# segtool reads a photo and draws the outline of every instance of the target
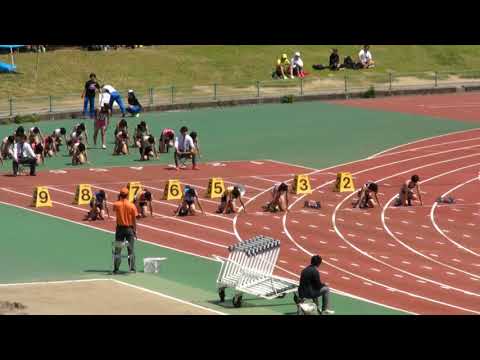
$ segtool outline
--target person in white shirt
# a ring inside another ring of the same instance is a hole
[[[14,144],[14,136],[10,135],[12,136],[8,136],[3,139],[0,145],[0,164],[3,165],[3,159],[5,159],[9,157],[11,148]]]
[[[37,163],[35,154],[29,143],[25,141],[27,138],[25,134],[19,134],[17,137],[17,141],[15,145],[10,148],[10,153],[13,159],[12,163],[13,167],[13,175],[17,176],[18,172],[19,164],[28,164],[30,168],[30,176],[36,176],[35,172]]]
[[[359,57],[359,64],[360,64],[362,68],[371,68],[375,66],[371,53],[369,50],[369,45],[365,45],[360,51],[358,55]]]
[[[105,85],[102,87],[102,91],[110,95],[109,106],[110,109],[113,113],[113,106],[114,102],[116,102],[120,108],[121,114],[122,112],[122,117],[125,117],[125,109],[121,96],[115,88],[114,88],[110,85]]]
[[[300,52],[296,52],[291,60],[290,75],[290,76],[293,80],[294,75],[299,77],[302,78],[305,76],[304,71],[304,66],[303,61],[300,56]]]
[[[198,167],[196,165],[196,157],[197,151],[194,142],[192,138],[188,133],[188,128],[184,125],[180,130],[180,136],[176,137],[174,146],[175,146],[174,158],[175,162],[176,169],[179,170],[179,160],[183,158],[192,158],[192,170],[198,170]]]

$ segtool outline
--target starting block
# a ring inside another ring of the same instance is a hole
[[[292,190],[293,193],[297,195],[300,194],[308,194],[312,193],[312,191],[309,176],[307,175],[295,175]]]
[[[180,200],[182,197],[182,188],[180,183],[179,180],[168,180],[168,181],[165,186],[164,191],[163,200]]]
[[[223,194],[225,190],[225,187],[224,182],[222,178],[211,178],[209,181],[206,196],[206,198],[213,199],[222,197]]]
[[[137,193],[141,192],[142,188],[142,186],[140,182],[130,182],[127,185],[128,190],[129,188],[129,201],[133,203],[134,201],[134,199],[137,194]]]
[[[335,183],[334,192],[351,192],[355,191],[353,180],[351,173],[347,172],[341,172],[337,174],[336,182]]]
[[[92,198],[93,198],[93,194],[91,189],[91,185],[87,184],[79,184],[76,189],[74,201],[74,204],[79,205],[84,205],[89,204]]]
[[[37,208],[42,207],[53,207],[50,195],[47,187],[43,187],[39,186],[41,187],[36,187],[33,194],[33,206]]]

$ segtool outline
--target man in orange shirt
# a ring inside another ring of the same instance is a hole
[[[128,260],[130,272],[136,272],[135,265],[134,242],[136,235],[136,218],[138,214],[136,207],[128,199],[129,190],[126,188],[121,188],[119,196],[119,200],[113,204],[113,209],[116,214],[117,223],[115,236],[114,269],[113,273],[117,275],[121,262],[121,252],[124,241],[128,242],[127,248],[129,257]]]

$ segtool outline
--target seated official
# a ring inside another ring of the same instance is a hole
[[[10,149],[10,154],[12,157],[13,175],[17,177],[18,169],[20,164],[24,164],[29,165],[30,169],[30,176],[36,176],[36,171],[35,173],[37,162],[36,155],[30,145],[26,140],[27,138],[25,134],[19,134],[17,137],[17,141],[15,145]]]
[[[197,153],[196,148],[194,142],[192,138],[188,133],[188,128],[184,125],[180,130],[180,135],[176,138],[174,146],[175,146],[175,150],[174,157],[176,169],[179,170],[179,160],[185,158],[192,159],[192,170],[198,170],[196,163],[196,157]]]

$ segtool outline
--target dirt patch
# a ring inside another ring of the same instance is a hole
[[[5,315],[9,314],[16,315],[103,315],[213,315],[213,312],[148,292],[110,280],[69,282],[28,284],[8,286],[0,286],[0,314]]]
[[[13,315],[18,314],[16,315],[26,314],[23,310],[27,307],[26,306],[18,302],[0,301],[0,315]]]

